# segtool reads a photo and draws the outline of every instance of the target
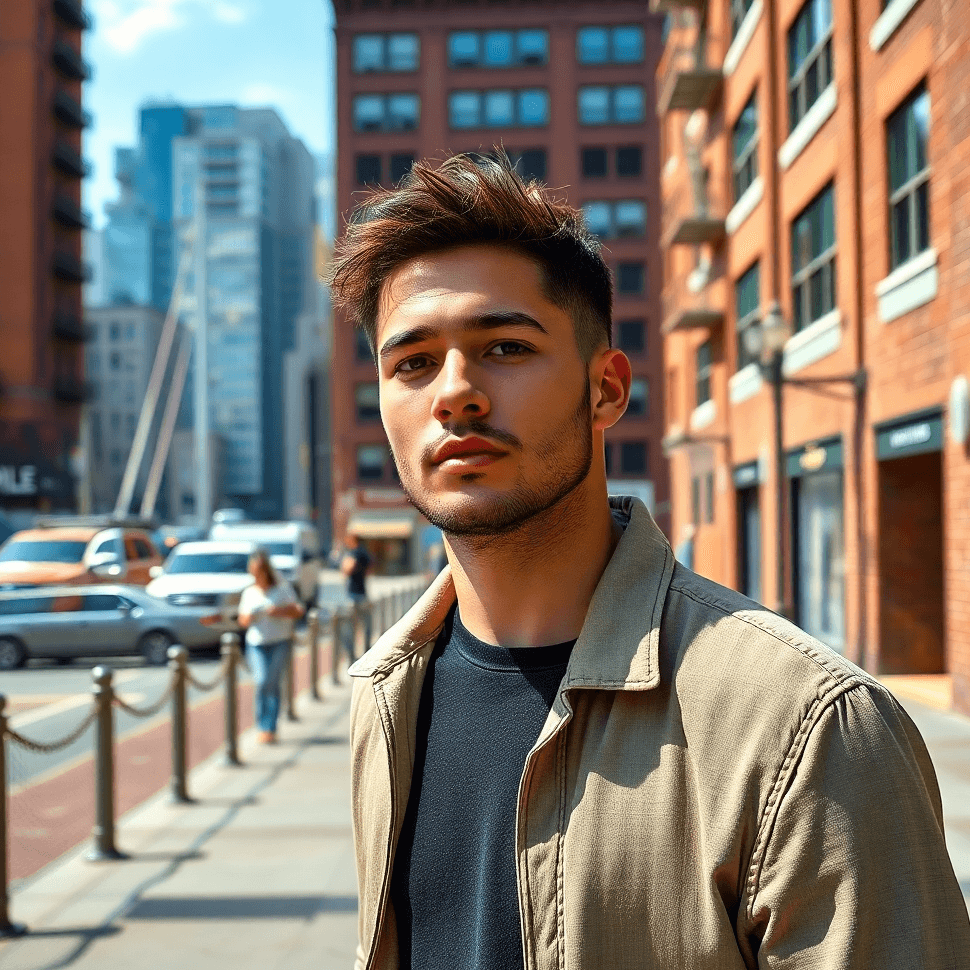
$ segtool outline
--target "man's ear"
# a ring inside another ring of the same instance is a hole
[[[605,430],[613,426],[625,412],[628,406],[632,376],[631,365],[628,358],[621,350],[606,348],[598,354],[590,364],[591,400],[593,429]]]

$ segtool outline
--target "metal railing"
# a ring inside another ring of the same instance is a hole
[[[127,858],[116,846],[115,751],[114,709],[143,720],[158,715],[169,703],[171,727],[171,774],[169,786],[171,800],[178,804],[192,804],[188,786],[188,686],[206,694],[222,686],[225,730],[224,765],[241,766],[238,747],[238,671],[246,662],[237,633],[224,633],[221,638],[221,664],[215,677],[203,681],[188,667],[188,650],[177,644],[168,650],[169,679],[160,696],[151,704],[140,708],[124,700],[114,689],[114,671],[105,665],[92,669],[92,706],[73,730],[55,741],[38,741],[12,728],[6,711],[7,697],[0,692],[0,939],[25,933],[26,928],[11,921],[9,914],[6,760],[8,742],[36,753],[54,753],[75,743],[94,724],[95,813],[91,848],[86,857],[92,862]],[[334,682],[337,678],[341,646],[349,645],[354,656],[361,631],[369,628],[373,642],[407,611],[424,590],[424,581],[416,581],[353,609],[342,603],[326,611],[332,639],[330,664]],[[320,657],[321,609],[313,608],[307,615],[307,644],[309,655],[309,698],[320,701]],[[282,676],[283,710],[288,720],[295,721],[295,681],[292,650]]]

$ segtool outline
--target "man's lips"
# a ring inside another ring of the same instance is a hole
[[[485,439],[477,437],[469,437],[447,441],[436,449],[433,455],[433,462],[438,465],[451,461],[466,463],[486,463],[507,453]]]

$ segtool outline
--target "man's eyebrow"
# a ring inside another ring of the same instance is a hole
[[[496,310],[466,320],[463,324],[463,330],[489,330],[509,326],[527,327],[548,336],[548,331],[537,319],[526,313],[519,311]],[[380,348],[379,357],[385,359],[401,348],[419,343],[436,337],[440,331],[432,325],[419,325],[400,332],[388,338]]]

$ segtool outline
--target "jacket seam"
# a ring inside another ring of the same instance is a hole
[[[362,670],[357,676],[374,679],[376,675],[382,674],[386,676],[391,670],[410,659],[416,653],[437,639],[444,627],[443,622],[430,634],[428,638],[421,641],[412,641],[408,650],[395,659],[382,661],[368,670]]]
[[[560,970],[565,967],[565,926],[564,845],[566,818],[566,732],[562,731],[557,741],[557,766],[559,798],[559,813],[556,844],[557,921],[557,957]]]
[[[529,775],[522,799],[522,806],[523,810],[520,822],[524,852],[523,857],[517,858],[517,864],[520,868],[523,886],[523,901],[525,910],[522,920],[523,946],[526,970],[535,963],[530,950],[534,945],[532,929],[533,913],[528,857],[528,841],[526,837],[528,831],[527,816],[527,807],[532,788],[534,773],[529,765]]]
[[[745,913],[749,920],[753,919],[755,897],[760,888],[760,879],[767,850],[780,809],[782,799],[794,771],[800,762],[806,748],[810,734],[838,699],[862,683],[857,676],[845,682],[833,684],[829,690],[815,699],[803,719],[782,761],[761,815],[745,886],[747,898]]]

